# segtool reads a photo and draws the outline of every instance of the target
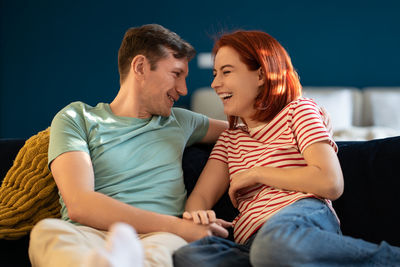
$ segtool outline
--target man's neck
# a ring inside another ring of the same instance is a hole
[[[114,115],[124,117],[145,118],[149,118],[148,114],[143,114],[140,108],[140,99],[138,90],[135,90],[135,86],[132,82],[126,81],[121,87],[117,95],[114,99],[110,104],[110,107]]]

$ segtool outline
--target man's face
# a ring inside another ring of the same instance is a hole
[[[145,78],[141,94],[141,117],[149,117],[153,115],[169,116],[173,105],[179,98],[179,97],[187,94],[186,79],[188,72],[188,61],[186,57],[178,59],[173,56],[173,53],[170,49],[167,57],[160,60],[156,63],[156,70],[150,70],[150,64],[146,64]]]

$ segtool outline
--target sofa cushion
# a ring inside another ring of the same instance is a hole
[[[320,106],[325,108],[328,112],[330,116],[334,131],[346,129],[355,125],[361,125],[361,93],[359,89],[352,87],[315,87],[309,86],[303,88],[303,96],[312,99]]]
[[[371,125],[390,128],[397,131],[397,135],[400,134],[400,87],[367,87],[362,90],[364,91],[363,96],[364,96],[363,103],[364,125]]]

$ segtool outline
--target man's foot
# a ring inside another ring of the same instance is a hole
[[[143,266],[144,252],[138,237],[134,229],[126,223],[117,223],[111,226],[106,241],[106,247],[104,248],[93,250],[88,256],[86,260],[86,266],[101,267],[139,267]]]

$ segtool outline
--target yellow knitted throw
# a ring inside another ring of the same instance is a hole
[[[56,185],[51,173],[47,167],[49,138],[50,128],[49,128],[29,138],[18,153],[14,161],[13,165],[7,173],[0,188],[0,239],[17,239],[29,233],[32,228],[39,220],[50,217],[55,218],[60,217],[60,208],[58,192]]]

